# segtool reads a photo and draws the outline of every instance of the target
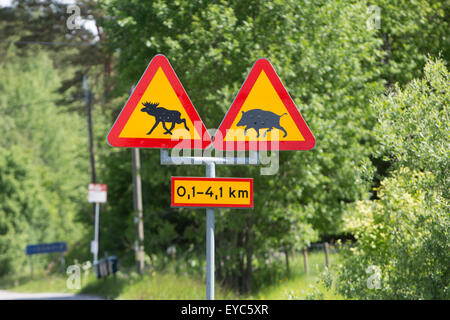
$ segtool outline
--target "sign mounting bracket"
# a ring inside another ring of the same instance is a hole
[[[210,164],[225,165],[260,165],[261,163],[258,151],[249,151],[249,157],[211,157],[189,156],[173,156],[169,155],[169,149],[160,149],[160,154],[161,158],[160,163],[162,165],[206,165]]]

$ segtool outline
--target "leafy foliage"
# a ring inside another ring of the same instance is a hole
[[[450,299],[450,270],[448,262],[450,258],[450,224],[448,188],[449,130],[449,105],[450,89],[449,74],[442,61],[428,61],[425,67],[423,79],[413,81],[403,90],[397,89],[386,97],[379,99],[376,103],[380,116],[377,132],[382,147],[380,151],[394,161],[391,170],[391,176],[383,180],[378,192],[379,200],[359,202],[346,218],[346,224],[348,231],[353,233],[358,240],[355,247],[348,252],[344,260],[344,264],[338,271],[338,285],[339,291],[349,297],[371,299]],[[378,270],[376,274],[378,286],[368,283],[374,280],[374,270]],[[376,269],[367,269],[374,265]]]
[[[445,199],[449,197],[450,184],[449,167],[450,150],[449,129],[450,115],[449,111],[450,95],[449,74],[442,60],[428,61],[424,69],[424,75],[422,79],[412,81],[403,91],[398,88],[386,97],[375,101],[379,112],[379,123],[375,129],[377,133],[380,148],[377,151],[377,156],[385,156],[387,160],[394,161],[393,169],[405,167],[422,171],[429,171],[433,174],[435,183],[428,187],[441,191]]]
[[[383,78],[387,79],[390,84],[400,83],[405,84],[415,77],[420,75],[426,63],[427,55],[440,56],[446,61],[450,61],[450,40],[448,31],[450,27],[448,18],[450,14],[450,6],[448,1],[432,0],[408,1],[370,0],[371,8],[377,8],[380,14],[378,35],[383,42]]]
[[[51,62],[47,55],[41,52],[35,53],[33,57],[16,57],[11,49],[8,64],[0,65],[0,112],[2,116],[0,122],[0,150],[1,154],[0,177],[0,194],[2,198],[0,206],[0,255],[2,259],[0,275],[13,270],[19,272],[24,266],[26,244],[60,241],[66,241],[71,245],[84,234],[82,226],[76,222],[79,211],[83,209],[87,182],[85,155],[85,142],[82,119],[76,115],[58,111],[54,103],[58,96],[55,92],[60,84]],[[33,79],[24,86],[24,79]]]

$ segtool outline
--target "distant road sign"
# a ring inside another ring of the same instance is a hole
[[[172,186],[171,207],[211,207],[226,208],[230,207],[241,208],[253,208],[253,179],[247,178],[215,178],[193,177],[171,177]]]
[[[26,254],[28,255],[41,254],[59,252],[63,252],[67,250],[67,246],[66,242],[56,242],[54,243],[46,243],[42,244],[28,245],[26,248]]]
[[[88,202],[93,203],[106,203],[107,201],[107,185],[105,184],[89,184],[88,189]]]

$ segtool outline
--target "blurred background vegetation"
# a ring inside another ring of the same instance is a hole
[[[117,254],[123,267],[133,268],[135,234],[131,150],[108,147],[106,136],[131,91],[153,56],[161,52],[171,63],[207,128],[217,128],[254,62],[261,57],[268,57],[316,138],[316,147],[310,152],[280,152],[280,169],[275,176],[260,175],[259,168],[242,166],[217,166],[217,177],[254,177],[255,207],[252,211],[219,210],[216,214],[216,278],[221,285],[236,294],[255,295],[279,281],[280,266],[295,266],[297,253],[314,242],[351,243],[322,278],[324,285],[345,298],[448,299],[450,277],[449,204],[449,75],[447,67],[450,56],[449,23],[450,1],[425,0],[415,1],[354,0],[284,1],[143,1],[131,0],[73,1],[80,9],[82,22],[79,29],[68,29],[68,2],[19,0],[0,8],[0,278],[25,273],[28,267],[24,251],[27,244],[60,241],[68,241],[67,264],[92,259],[89,248],[93,235],[93,209],[87,202],[87,186],[93,179],[89,156],[89,144],[83,76],[87,77],[92,109],[95,181],[108,184],[108,203],[100,208],[100,254]],[[174,275],[184,272],[204,277],[205,210],[170,209],[170,175],[204,176],[204,167],[159,165],[159,150],[141,150],[146,264],[151,272],[173,268]],[[375,266],[382,286],[370,289],[367,282],[369,266]],[[36,256],[35,267],[46,270],[56,255]],[[176,246],[176,257],[167,255],[167,248]]]

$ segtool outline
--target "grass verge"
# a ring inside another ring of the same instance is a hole
[[[256,292],[245,298],[250,299],[266,300],[311,299],[340,300],[344,298],[332,290],[327,289],[321,280],[321,274],[326,270],[325,265],[325,254],[321,251],[313,251],[308,254],[309,273],[307,274],[305,269],[304,260],[302,255],[296,255],[290,262],[290,272],[289,277],[285,270],[277,275],[273,281],[268,282],[260,287]],[[339,263],[340,257],[338,253],[330,253],[329,258],[331,266]]]
[[[158,300],[205,300],[205,280],[191,275],[181,275],[168,270],[163,272],[148,272],[143,275],[139,275],[133,272],[127,273],[118,272],[115,277],[111,276],[104,279],[96,279],[92,273],[87,277],[81,276],[81,289],[71,289],[67,288],[67,277],[60,274],[48,276],[44,274],[37,274],[32,278],[28,276],[19,276],[0,279],[0,288],[7,290],[19,292],[55,292],[89,294],[103,297],[107,299]],[[282,267],[283,265],[280,260],[280,267],[277,273],[271,274],[271,280],[260,286],[257,291],[250,294],[239,295],[233,291],[225,289],[216,284],[215,298],[219,300],[225,299],[262,300],[313,299],[342,299],[343,297],[326,288],[323,284],[319,282],[320,275],[325,269],[325,261],[323,252],[314,252],[309,254],[309,274],[306,274],[302,256],[298,255],[291,260],[289,277]],[[339,262],[339,254],[330,254],[330,264],[335,264]]]

